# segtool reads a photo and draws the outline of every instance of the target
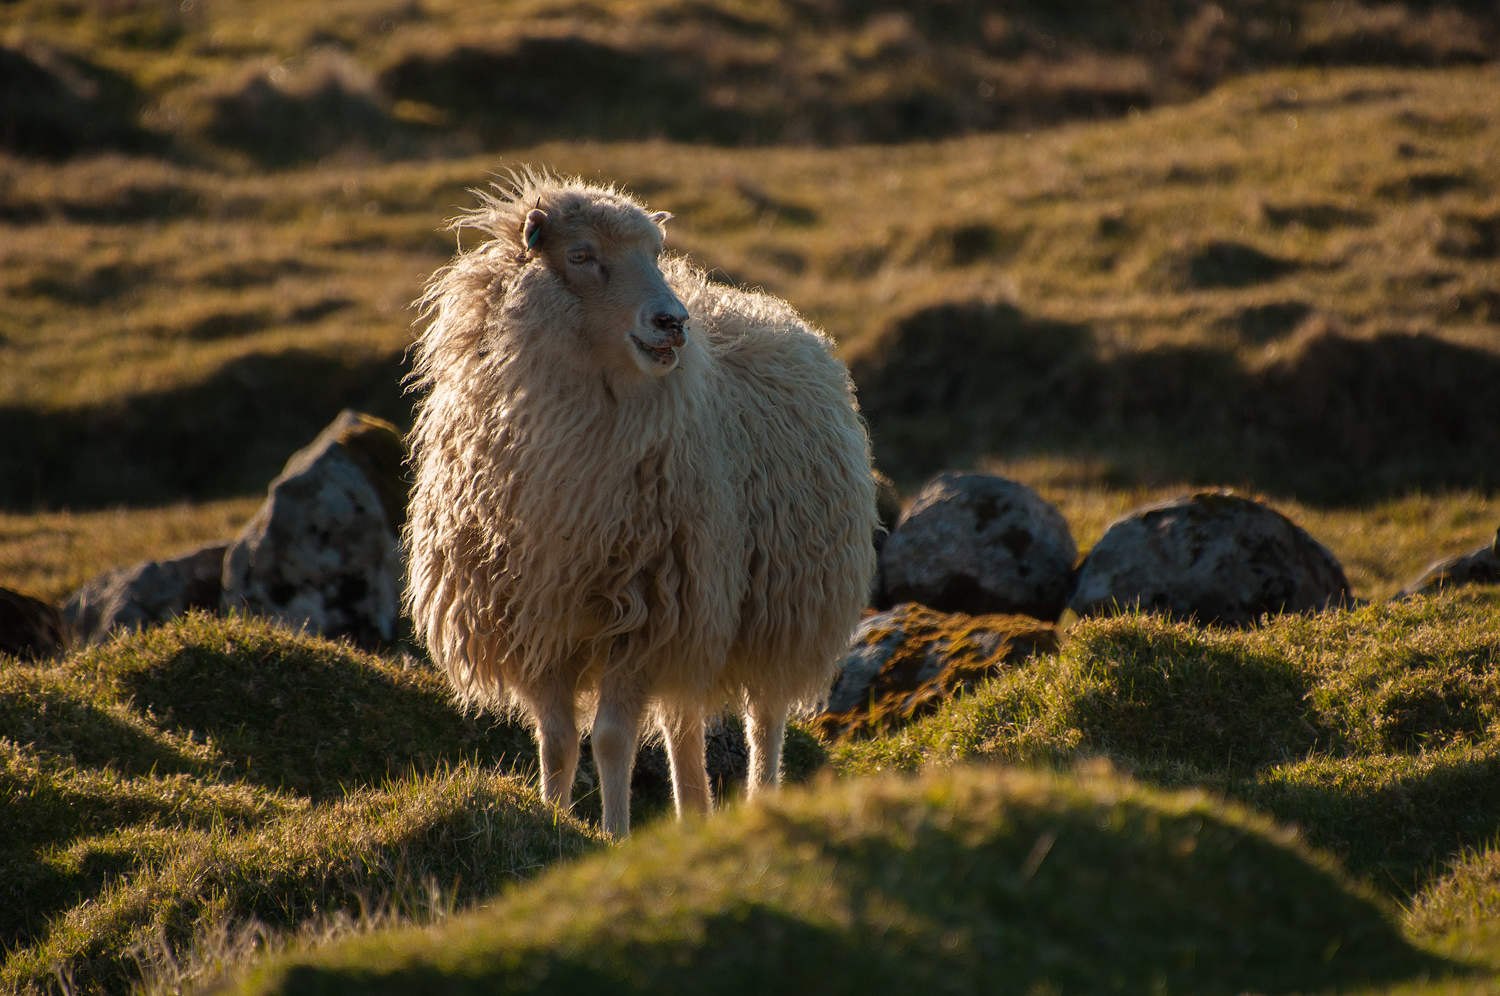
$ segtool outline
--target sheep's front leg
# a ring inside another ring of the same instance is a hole
[[[635,687],[623,682],[611,682],[606,679],[600,690],[599,703],[592,729],[592,749],[600,777],[603,812],[603,828],[611,837],[622,838],[630,833],[630,782],[639,737],[644,698]]]
[[[535,723],[541,771],[541,793],[544,801],[566,812],[570,808],[572,789],[579,753],[579,732],[576,719],[576,707],[571,688],[564,682],[558,681],[527,696],[526,701]]]
[[[784,705],[770,706],[754,704],[745,715],[746,732],[749,745],[749,771],[747,795],[753,798],[759,791],[779,785],[781,778],[781,756],[786,722],[787,710]]]
[[[675,806],[679,818],[689,815],[705,815],[711,810],[711,794],[705,758],[704,721],[702,714],[696,711],[678,713],[663,713],[661,724],[670,763]]]

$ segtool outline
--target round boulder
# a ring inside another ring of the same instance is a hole
[[[948,472],[937,476],[925,486],[883,547],[880,557],[883,590],[880,607],[911,601],[945,612],[1023,614],[1050,621],[1058,617],[1066,603],[1078,550],[1063,515],[1028,486],[993,474]]]
[[[1349,601],[1351,591],[1341,566],[1330,552],[1289,519],[1264,504],[1223,491],[1184,496],[1137,510],[1113,523],[1082,564],[1069,608],[1081,615],[1138,610],[1164,613],[1201,622],[1240,626],[1253,624],[1265,613],[1314,611]]]

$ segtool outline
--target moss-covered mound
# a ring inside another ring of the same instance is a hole
[[[1396,893],[1406,896],[1462,848],[1482,846],[1500,830],[1500,590],[1474,589],[1455,594],[1315,615],[1273,618],[1256,630],[1230,633],[1136,615],[1081,623],[1073,628],[1060,655],[1008,673],[895,736],[832,747],[829,758],[845,774],[977,759],[1061,761],[1100,753],[1159,783],[1212,785],[1262,811],[1304,826],[1314,844],[1334,851]]]
[[[280,630],[263,621],[193,615],[160,628],[119,638],[54,664],[30,664],[0,656],[0,946],[8,952],[0,971],[0,992],[42,992],[64,977],[76,992],[124,992],[140,975],[143,950],[175,961],[211,930],[256,922],[281,931],[331,916],[373,909],[410,916],[434,888],[446,903],[470,903],[562,856],[578,854],[597,839],[580,822],[553,813],[503,762],[528,763],[529,736],[516,726],[463,717],[453,705],[440,676],[421,662],[384,659],[343,645]]]
[[[884,778],[795,792],[697,824],[661,827],[612,852],[558,871],[436,931],[381,934],[267,966],[237,987],[239,993],[576,992],[854,993],[915,992],[1288,992],[1402,977],[1442,967],[1409,947],[1386,921],[1379,901],[1352,884],[1328,861],[1260,818],[1196,792],[1163,793],[1098,768],[1070,777],[987,769],[932,773],[915,782]]]

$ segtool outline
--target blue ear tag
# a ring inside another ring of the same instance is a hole
[[[527,242],[527,250],[533,250],[540,236],[540,226],[536,226],[533,231]]]

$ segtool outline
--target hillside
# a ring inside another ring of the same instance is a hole
[[[224,520],[249,514],[243,502],[169,514],[168,503],[249,499],[340,407],[356,407],[409,425],[411,398],[399,389],[413,316],[405,307],[455,247],[439,227],[500,169],[525,162],[617,181],[675,216],[670,245],[721,276],[781,293],[834,334],[852,364],[881,464],[907,493],[941,467],[991,466],[1039,486],[1087,519],[1074,527],[1088,543],[1124,502],[1197,484],[1230,485],[1275,499],[1297,518],[1329,521],[1319,538],[1359,565],[1361,595],[1390,594],[1433,559],[1470,548],[1495,528],[1500,268],[1493,231],[1500,213],[1500,134],[1493,68],[1297,71],[1228,82],[1201,100],[1110,122],[912,145],[742,149],[651,143],[542,145],[456,159],[240,172],[113,154],[54,163],[1,161],[5,247],[0,256],[0,460],[0,560],[10,581],[57,599],[95,570],[225,534]],[[180,546],[111,555],[125,533],[181,534]],[[126,526],[91,526],[77,514],[123,506]],[[74,537],[61,564],[47,538],[57,522]],[[71,509],[75,518],[33,518],[46,509]]]

